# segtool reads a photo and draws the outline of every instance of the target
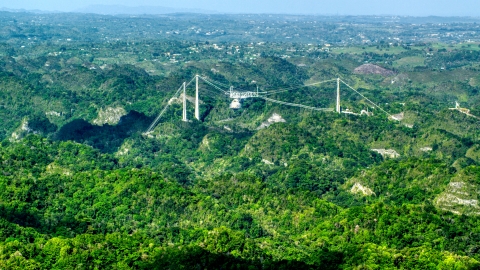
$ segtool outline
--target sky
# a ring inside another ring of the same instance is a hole
[[[207,10],[225,13],[267,13],[300,14],[341,15],[398,15],[421,16],[480,16],[480,0],[474,0],[208,0],[177,0],[173,1],[151,0],[14,0],[0,0],[0,8],[54,11],[63,11],[70,12],[92,5],[114,5],[137,6],[156,6],[176,8],[186,8]]]

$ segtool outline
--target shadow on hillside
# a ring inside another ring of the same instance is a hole
[[[326,270],[335,269],[339,269],[344,257],[343,253],[323,249],[316,252],[312,256],[316,262],[312,264],[307,264],[303,262],[286,260],[278,261],[272,261],[269,257],[258,260],[247,260],[235,257],[226,253],[212,253],[199,247],[188,247],[180,250],[176,248],[166,249],[161,253],[156,256],[152,262],[139,265],[139,269],[270,269],[274,270],[285,269],[322,269]]]
[[[86,222],[79,221],[74,218],[61,218],[54,223],[46,221],[40,212],[33,208],[26,207],[20,203],[20,204],[0,205],[0,241],[4,241],[7,237],[16,238],[23,238],[27,237],[32,243],[36,232],[43,234],[47,234],[55,236],[72,237],[77,234],[82,234],[86,232],[89,224]],[[27,229],[26,230],[16,227],[15,224],[24,228],[32,228],[34,231]]]
[[[153,119],[141,113],[134,111],[130,111],[128,114],[122,117],[117,125],[107,125],[99,126],[93,125],[82,119],[76,119],[65,125],[53,136],[55,140],[65,141],[69,140],[89,145],[99,150],[104,153],[113,153],[117,151],[126,138],[146,130]]]

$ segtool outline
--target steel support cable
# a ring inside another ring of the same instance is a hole
[[[188,83],[187,83],[185,87],[188,87],[195,79],[195,77],[193,77],[191,81]]]
[[[298,107],[312,110],[323,111],[332,111],[335,109],[331,108],[320,108],[308,106],[305,105],[292,103],[280,101],[265,97],[258,97],[265,100],[276,103],[284,105]]]
[[[289,88],[276,90],[268,91],[267,90],[267,94],[272,94],[289,91],[295,89],[312,86],[324,83],[329,82],[335,81],[337,79],[330,79],[332,80],[327,80],[319,82],[309,84],[305,85],[301,85],[295,86]]]
[[[152,131],[155,126],[156,126],[162,115],[163,115],[170,105],[169,101],[166,106],[164,108],[151,124],[145,133],[148,133]],[[182,89],[183,91],[183,85],[182,85],[169,100],[177,96]]]
[[[213,97],[222,97],[226,99],[228,99],[228,96],[227,95],[219,94],[219,92],[214,90],[208,89],[204,89],[206,88],[202,89],[202,93],[209,94],[206,96]]]
[[[209,81],[212,84],[216,84],[222,86],[226,88],[229,88],[230,86],[224,84],[214,80],[210,80],[205,78],[201,78],[205,81]],[[236,88],[235,92],[256,92],[256,91],[247,90],[239,88]],[[257,92],[259,93],[267,93],[265,92]]]
[[[222,92],[223,94],[227,95],[227,91],[224,90],[217,86],[213,84],[208,81],[204,81],[204,82],[213,87],[217,90]]]
[[[224,90],[219,87],[205,78],[200,76],[198,77],[204,81],[204,82],[217,89],[218,90],[222,91],[225,94],[227,94],[227,91]]]
[[[201,81],[203,81],[209,85],[214,87],[214,88],[223,92],[227,92],[220,87],[218,86],[217,85],[206,78],[204,77],[199,76],[197,77],[203,80]]]
[[[372,104],[379,109],[384,112],[389,116],[390,116],[392,115],[380,107],[372,101],[363,95],[355,89],[346,83],[341,79],[340,80],[341,82],[355,92],[361,96]]]
[[[226,88],[229,88],[229,86],[225,84],[219,82],[212,79],[209,79],[210,81],[218,85],[222,86]]]
[[[167,104],[164,108],[151,124],[145,133],[147,133],[151,132],[158,123],[158,122],[163,114],[164,114],[170,105],[170,103],[167,103]],[[226,92],[220,88],[209,82],[200,76],[199,77],[207,83],[218,89],[224,93],[226,94]],[[182,85],[170,99],[171,99],[177,96],[182,89],[183,91],[183,85]],[[190,82],[185,85],[185,87],[187,87],[195,80],[195,76]],[[217,93],[217,92],[209,91],[212,93],[218,94]]]
[[[330,79],[332,80],[327,80],[319,82],[304,85],[294,86],[289,88],[276,90],[266,91],[266,94],[264,95],[269,95],[278,93],[285,92],[300,88],[312,86],[324,83],[329,82],[335,81],[337,79]]]
[[[223,93],[219,93],[217,90],[213,90],[209,88],[202,88],[202,93],[203,93],[210,97],[222,97],[226,99],[228,99],[228,97],[227,95],[223,95]]]
[[[299,88],[312,86],[328,82],[336,81],[336,79],[329,79],[331,80],[327,80],[319,82],[311,83],[312,84],[294,86],[286,89],[280,89],[277,91],[272,90],[273,92],[269,91],[265,91],[261,93],[268,94],[272,94],[276,93],[280,91],[282,92],[286,91],[290,91],[290,90]],[[229,86],[214,80],[208,79],[207,79],[204,77],[198,76],[201,78],[206,81],[208,80],[210,83],[222,86],[226,88],[230,87]],[[246,91],[248,90],[243,90]],[[248,91],[251,92],[253,91]]]

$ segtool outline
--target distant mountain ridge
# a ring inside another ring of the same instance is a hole
[[[12,9],[4,7],[1,7],[0,9],[0,13],[1,11],[5,12],[20,13],[28,13],[43,14],[56,13],[60,13],[63,11],[52,11],[33,9]]]
[[[84,8],[78,9],[72,12],[85,13],[91,13],[107,15],[135,15],[148,14],[152,15],[157,14],[182,13],[204,13],[211,14],[218,13],[217,11],[209,10],[198,9],[188,8],[176,8],[157,6],[138,6],[134,7],[119,5],[91,5]]]

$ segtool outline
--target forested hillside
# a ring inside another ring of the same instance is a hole
[[[473,33],[478,26],[467,19],[462,23],[447,21],[436,41],[426,29],[438,18],[402,18],[391,23],[388,18],[276,17],[269,18],[183,14],[134,18],[75,14],[68,20],[62,15],[5,13],[0,22],[0,210],[0,269],[476,269],[480,268],[480,46]],[[188,121],[182,121],[182,96],[173,93],[197,74],[224,88],[218,89],[200,80],[200,120],[194,119],[194,82],[186,91]],[[269,99],[251,98],[242,100],[240,109],[231,109],[229,96],[222,93],[230,88],[268,94]],[[314,108],[335,108],[337,77],[351,87],[341,84],[341,112],[310,110]],[[284,27],[246,35],[235,31],[275,25],[284,20]],[[349,38],[359,25],[375,26],[364,33],[370,42]],[[136,29],[141,21],[163,27],[157,32]],[[319,24],[329,44],[306,39],[315,36]],[[144,133],[165,106],[169,105],[152,131]],[[401,28],[391,40],[376,37],[392,34],[391,28]],[[311,109],[283,105],[270,100],[303,105]],[[412,43],[413,32],[420,41]],[[470,41],[460,40],[465,35]]]

